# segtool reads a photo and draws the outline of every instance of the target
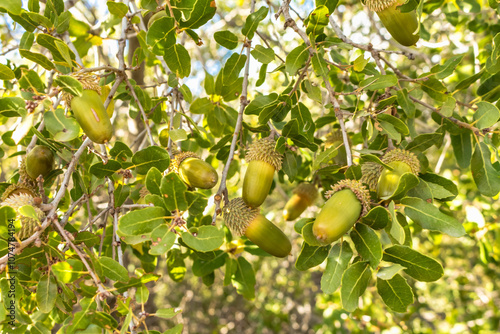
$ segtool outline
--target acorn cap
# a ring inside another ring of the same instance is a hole
[[[293,194],[296,194],[306,198],[306,199],[309,203],[313,203],[317,197],[318,195],[318,189],[313,184],[307,183],[301,183],[293,190]]]
[[[45,213],[35,204],[34,198],[35,197],[25,193],[10,196],[6,200],[1,203],[1,206],[8,206],[12,208],[16,211],[17,215],[20,220],[21,224],[21,228],[16,234],[17,238],[21,240],[25,239],[29,237],[35,232],[38,225],[38,221],[43,219],[45,217]],[[26,205],[31,205],[34,209],[38,218],[38,220],[27,216],[22,215],[19,211],[19,208]]]
[[[341,130],[339,129],[333,129],[331,132],[326,135],[325,142],[326,147],[328,147],[335,143],[336,142],[343,142],[343,135]],[[351,142],[350,137],[348,135],[348,140],[350,144]]]
[[[12,196],[22,194],[26,194],[30,195],[34,198],[36,196],[38,192],[36,188],[29,184],[24,183],[21,183],[17,184],[13,184],[8,187],[4,192],[1,198],[1,201],[5,201],[8,198]]]
[[[335,185],[331,186],[332,190],[326,191],[324,196],[328,199],[335,193],[346,188],[351,190],[359,200],[362,206],[362,211],[360,217],[366,215],[369,210],[370,206],[370,196],[369,192],[366,188],[360,181],[348,179],[344,179],[336,183]]]
[[[368,8],[373,11],[378,12],[379,12],[385,9],[394,5],[400,1],[398,0],[365,0],[365,3]]]
[[[241,236],[244,235],[249,224],[253,220],[259,215],[259,208],[254,208],[248,207],[245,203],[242,198],[235,198],[225,205],[223,209],[223,215],[224,221],[226,225],[231,231],[231,232],[237,236]]]
[[[374,162],[369,161],[361,165],[361,171],[362,175],[361,179],[361,183],[367,184],[370,190],[372,191],[376,191],[377,187],[378,180],[381,172],[383,170],[383,166],[380,165]]]
[[[249,147],[244,159],[248,162],[255,160],[263,161],[273,166],[277,172],[282,168],[282,161],[283,157],[282,154],[275,151],[276,141],[271,138],[267,137],[256,141],[252,143]]]
[[[82,85],[84,90],[92,90],[96,91],[101,96],[101,87],[98,83],[99,77],[93,74],[86,72],[81,73],[72,73],[71,76],[79,81]],[[62,98],[65,103],[69,108],[71,105],[71,101],[74,96],[70,93],[63,91],[62,94]]]
[[[409,151],[397,148],[392,150],[386,152],[386,153],[381,160],[386,164],[396,161],[405,162],[411,169],[413,174],[417,175],[420,171],[420,163],[416,155]]]
[[[184,160],[191,157],[194,158],[198,158],[199,160],[199,156],[196,153],[188,151],[186,152],[182,152],[175,154],[171,162],[170,169],[177,174],[179,173],[179,167]]]

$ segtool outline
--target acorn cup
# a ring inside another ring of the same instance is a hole
[[[218,175],[215,169],[208,163],[202,160],[194,152],[183,152],[175,155],[171,167],[174,172],[178,174],[182,181],[186,183],[190,188],[211,189],[218,183]]]
[[[223,209],[223,215],[225,223],[234,235],[239,236],[244,235],[260,248],[273,256],[283,258],[289,255],[291,251],[291,243],[287,236],[276,226],[260,213],[258,208],[252,208],[246,205],[242,198],[235,198],[228,203]]]
[[[320,243],[324,245],[328,245],[337,240],[350,230],[360,217],[364,216],[368,212],[369,206],[369,192],[359,181],[346,179],[340,181],[334,186],[332,186],[332,190],[325,192],[328,199],[318,215],[313,225],[313,234]]]
[[[22,193],[14,194],[11,193],[1,204],[1,206],[8,206],[15,210],[17,218],[21,223],[21,229],[14,234],[19,240],[23,240],[29,237],[36,231],[36,227],[40,224],[38,221],[45,218],[45,214],[35,203],[35,197],[30,194],[26,193]],[[30,205],[34,208],[36,215],[38,219],[29,216],[25,216],[18,210],[25,205]]]
[[[33,180],[37,179],[40,174],[43,177],[47,176],[53,169],[55,159],[53,153],[47,146],[37,145],[27,154],[25,162],[25,169],[28,176]]]
[[[410,173],[417,175],[420,171],[420,164],[415,154],[409,151],[398,149],[394,149],[387,152],[382,159],[383,162],[394,169],[390,170],[384,167],[380,175],[377,185],[377,197],[384,200],[391,198],[397,189],[401,176],[406,173]]]
[[[87,136],[94,142],[98,144],[103,144],[107,142],[112,138],[113,132],[113,128],[107,112],[104,107],[101,97],[97,91],[85,89],[81,96],[76,96],[71,99],[70,105],[76,119]]]
[[[378,180],[382,171],[383,168],[384,167],[374,162],[369,161],[361,165],[361,172],[362,176],[360,180],[361,182],[362,183],[368,185],[369,190],[372,191],[376,192],[377,188]]]
[[[250,146],[246,154],[245,159],[248,163],[248,165],[243,182],[242,197],[247,205],[254,208],[259,207],[265,200],[271,188],[275,171],[280,171],[282,164],[282,154],[275,151],[275,147],[276,143],[274,139],[268,138],[263,138],[253,143]]]
[[[283,213],[283,218],[287,221],[292,221],[298,218],[304,211],[307,207],[313,204],[316,199],[318,195],[318,190],[313,184],[303,183],[294,189],[292,196],[286,204]]]
[[[408,0],[366,0],[365,2],[369,9],[376,12],[382,23],[396,41],[405,46],[414,46],[419,39],[419,33],[414,34],[418,28],[418,21],[415,9],[414,11],[403,13],[397,7],[406,3]]]
[[[38,192],[34,184],[28,183],[26,183],[22,182],[24,183],[12,184],[8,187],[6,189],[3,193],[1,200],[2,202],[6,200],[8,198],[12,196],[24,194],[29,195],[33,197],[37,196]]]

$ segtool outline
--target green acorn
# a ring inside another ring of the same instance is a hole
[[[26,172],[30,178],[35,180],[40,174],[43,177],[47,176],[53,169],[54,163],[54,155],[48,147],[40,145],[36,145],[26,156],[25,164]]]
[[[318,195],[318,191],[316,187],[312,184],[306,183],[301,183],[298,187],[294,189],[292,196],[286,204],[283,212],[283,216],[286,221],[291,221],[297,219],[304,211],[307,207],[313,204],[316,199]]]
[[[328,199],[318,215],[313,225],[313,234],[322,245],[327,245],[337,240],[350,230],[360,217],[364,216],[368,212],[369,206],[369,192],[359,181],[346,179],[340,181],[334,186],[332,186],[332,190],[325,192]]]
[[[282,154],[275,151],[275,147],[276,143],[274,139],[268,138],[263,138],[251,144],[246,154],[245,159],[248,163],[248,167],[245,174],[242,192],[242,197],[246,204],[251,207],[258,207],[263,203],[269,192],[273,182],[274,172],[280,170],[282,165]]]
[[[360,181],[364,184],[368,185],[369,190],[372,191],[376,191],[377,189],[377,185],[380,174],[383,168],[382,166],[374,162],[369,161],[361,165],[361,170],[362,176]]]
[[[276,226],[260,213],[258,208],[251,208],[246,205],[242,198],[235,198],[224,207],[223,212],[224,221],[233,234],[237,236],[244,235],[263,250],[274,256],[282,258],[288,256],[291,251],[291,244],[287,236]]]
[[[81,96],[76,96],[71,99],[70,105],[76,119],[87,136],[94,142],[98,144],[103,144],[107,142],[112,138],[113,132],[113,128],[107,112],[104,107],[101,97],[97,91],[85,89]]]
[[[410,173],[417,175],[420,171],[420,164],[415,154],[409,151],[398,149],[394,149],[387,152],[382,159],[383,162],[393,168],[393,171],[386,168],[383,169],[378,180],[377,187],[377,196],[381,199],[385,200],[390,198],[397,189],[401,176],[406,173]]]
[[[326,148],[337,147],[337,156],[333,157],[332,162],[336,165],[343,166],[347,166],[347,155],[343,140],[343,136],[341,130],[334,130],[326,136],[325,145]],[[349,144],[351,144],[350,137],[349,139]]]
[[[193,188],[210,189],[216,185],[218,181],[218,175],[215,169],[208,163],[202,160],[194,152],[182,152],[174,156],[171,167],[172,171],[176,172],[183,181],[189,186]]]
[[[376,12],[382,23],[396,41],[405,46],[414,46],[419,39],[419,34],[414,34],[418,28],[418,21],[415,9],[407,13],[402,13],[398,7],[406,3],[408,0],[364,0],[369,9]]]
[[[8,206],[15,210],[17,214],[17,219],[20,219],[21,224],[21,228],[15,235],[19,240],[23,240],[29,237],[36,231],[36,227],[39,225],[39,221],[45,217],[45,213],[35,204],[35,197],[29,194],[25,193],[18,193],[20,194],[9,195],[1,204],[1,206]],[[22,207],[27,205],[31,205],[34,209],[38,219],[28,216],[24,216],[18,209]]]

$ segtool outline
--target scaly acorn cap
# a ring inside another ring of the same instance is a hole
[[[25,193],[20,194],[12,195],[2,202],[0,206],[8,206],[14,209],[17,214],[17,218],[20,219],[21,225],[21,229],[16,233],[17,239],[23,240],[31,236],[35,232],[38,225],[38,220],[34,219],[34,218],[22,215],[19,211],[19,208],[26,205],[31,205],[34,209],[39,220],[41,220],[45,217],[45,213],[35,204],[34,198],[35,197]]]
[[[370,196],[369,192],[366,188],[360,181],[348,179],[344,179],[336,183],[335,185],[331,186],[332,190],[326,191],[324,196],[328,199],[335,193],[341,190],[348,188],[353,192],[360,202],[362,206],[362,211],[360,217],[364,216],[368,213],[370,206]]]
[[[33,197],[37,196],[38,192],[37,189],[30,184],[22,183],[18,183],[20,184],[13,184],[8,187],[4,192],[1,198],[2,202],[6,200],[8,198],[15,195],[23,194],[27,194],[32,196]]]
[[[307,183],[301,183],[293,190],[293,194],[295,194],[299,195],[303,197],[311,204],[315,201],[318,195],[318,189],[313,184]]]
[[[101,87],[98,82],[99,81],[99,77],[93,74],[85,72],[81,73],[73,73],[69,76],[71,76],[79,81],[82,85],[84,90],[92,90],[96,91],[101,96]],[[71,105],[71,101],[74,96],[70,93],[63,91],[62,94],[62,98],[65,103],[69,108]]]
[[[370,190],[372,191],[376,191],[379,177],[384,167],[374,162],[369,161],[361,165],[361,171],[362,175],[361,179],[361,183],[367,184]]]
[[[235,198],[225,205],[223,209],[223,216],[226,226],[230,229],[232,233],[238,237],[244,235],[249,224],[249,223],[259,215],[259,208],[254,208],[248,207],[245,203],[242,198]]]
[[[179,172],[179,167],[184,160],[191,157],[194,158],[200,159],[200,158],[196,153],[188,151],[186,152],[181,152],[176,154],[172,151],[173,154],[175,154],[173,158],[171,162],[170,169],[172,171],[176,173],[177,175]]]
[[[275,151],[276,141],[271,138],[267,137],[256,141],[252,143],[249,147],[244,159],[248,162],[255,160],[263,161],[271,165],[278,171],[281,169],[283,156],[281,153]]]
[[[398,0],[365,0],[365,3],[368,8],[373,11],[378,12],[379,12],[387,8],[392,6],[398,2]]]
[[[420,171],[420,163],[416,155],[409,151],[397,148],[387,152],[382,158],[381,160],[386,164],[396,161],[405,162],[411,169],[413,174],[417,175]]]

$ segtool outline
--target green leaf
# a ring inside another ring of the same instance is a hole
[[[456,85],[455,90],[457,91],[461,90],[466,89],[475,82],[482,76],[484,72],[484,67],[482,70],[477,73],[461,81]]]
[[[58,297],[57,288],[57,284],[53,276],[47,275],[43,275],[40,279],[37,285],[36,292],[36,299],[38,306],[39,310],[44,313],[48,313],[52,311],[55,306],[57,295]]]
[[[28,50],[22,49],[19,50],[21,56],[38,64],[44,68],[48,70],[51,70],[55,68],[55,65],[45,56],[39,53],[32,52]],[[0,65],[0,73],[1,71],[1,66],[3,66],[4,65]]]
[[[454,182],[447,178],[431,173],[421,174],[420,179],[425,181],[428,185],[429,189],[430,189],[432,194],[432,198],[437,199],[444,201],[450,201],[454,199],[458,194],[458,189]]]
[[[337,290],[341,283],[342,276],[347,268],[352,257],[353,253],[347,241],[343,241],[335,244],[332,248],[328,256],[325,270],[322,276],[321,281],[321,288],[324,293],[328,294],[332,294]]]
[[[167,268],[170,278],[176,282],[182,281],[185,275],[187,270],[184,261],[184,259],[181,253],[180,249],[173,248],[168,252],[167,259]]]
[[[347,269],[342,276],[341,295],[342,306],[346,311],[351,312],[355,311],[358,308],[359,298],[364,292],[370,280],[371,276],[371,270],[368,262],[356,262]]]
[[[358,253],[364,260],[368,260],[372,268],[376,268],[380,262],[382,258],[382,246],[379,239],[378,235],[371,228],[366,225],[362,224],[356,224],[352,230],[350,236],[353,241],[355,246]]]
[[[83,86],[78,80],[73,77],[69,76],[61,75],[54,79],[55,83],[62,88],[62,90],[71,94],[74,96],[82,96],[83,90]]]
[[[497,122],[500,117],[500,112],[498,108],[494,105],[488,102],[478,102],[476,107],[478,107],[473,116],[475,122],[475,126],[480,129],[484,129],[492,126],[497,123]]]
[[[0,8],[2,8],[6,10],[10,13],[17,15],[20,15],[22,11],[22,0],[2,0],[2,2],[0,4]]]
[[[384,250],[383,260],[386,261],[399,264],[406,268],[404,271],[409,275],[418,281],[429,282],[435,281],[442,277],[444,273],[441,265],[437,261],[414,250],[406,246],[396,245]]]
[[[404,229],[399,222],[396,215],[394,201],[391,201],[388,207],[388,211],[390,214],[390,220],[389,224],[386,228],[386,230],[389,235],[393,240],[393,243],[403,244],[405,240],[406,236],[405,230]]]
[[[173,46],[165,50],[164,58],[170,70],[179,78],[183,78],[189,76],[191,72],[191,59],[189,54],[185,47],[180,44],[174,44]]]
[[[472,156],[472,144],[471,135],[469,131],[456,135],[450,135],[451,142],[453,149],[454,154],[457,161],[458,166],[463,169],[468,168],[471,162]]]
[[[156,146],[151,146],[146,148],[135,153],[132,159],[132,163],[134,163],[137,173],[143,175],[147,174],[150,168],[155,167],[161,172],[165,171],[169,167],[170,163],[170,157],[168,152],[163,148]]]
[[[303,271],[307,270],[318,265],[322,263],[328,255],[331,247],[330,245],[324,246],[312,246],[305,242],[303,242],[300,254],[297,258],[295,265],[296,269]]]
[[[110,13],[120,18],[123,18],[128,12],[128,7],[125,3],[110,1],[108,1],[107,4],[108,9]]]
[[[425,151],[434,145],[438,145],[442,141],[444,133],[437,131],[433,133],[427,133],[421,134],[417,136],[407,145],[405,149],[409,151],[418,152],[423,152]]]
[[[400,177],[399,181],[398,186],[394,193],[389,197],[387,197],[381,198],[385,200],[391,199],[398,200],[402,198],[406,193],[409,190],[413,188],[418,185],[419,181],[418,177],[415,175],[411,173],[405,173]]]
[[[408,94],[408,90],[406,88],[401,90],[397,91],[397,99],[398,103],[401,107],[405,113],[408,118],[415,118],[415,114],[416,110],[415,104],[409,98]]]
[[[307,134],[308,139],[312,141],[316,127],[312,117],[311,113],[307,107],[303,103],[299,102],[297,105],[292,108],[291,113],[291,119],[295,119],[297,120],[300,133]]]
[[[226,258],[228,257],[227,253],[218,250],[218,254],[212,259],[207,260],[198,258],[193,261],[192,271],[194,275],[198,277],[202,277],[208,275],[212,273],[217,269],[223,266],[226,262]]]
[[[324,27],[328,26],[329,20],[330,15],[329,10],[326,6],[317,6],[309,16],[307,23],[306,34],[315,36],[323,32]]]
[[[159,195],[161,196],[161,191],[160,187],[161,187],[162,174],[156,167],[152,167],[148,172],[146,177],[146,181],[145,184],[148,191],[152,194]]]
[[[449,76],[453,73],[455,69],[462,60],[464,58],[464,54],[460,54],[462,55],[457,55],[452,57],[446,61],[443,65],[436,65],[431,69],[431,73],[436,73],[435,77],[440,80],[445,78]]]
[[[199,98],[195,100],[194,100],[192,104],[190,106],[190,112],[194,114],[207,114],[211,112],[214,108],[213,104],[209,98]]]
[[[471,162],[471,170],[473,178],[479,191],[482,195],[492,197],[497,195],[500,191],[500,172],[493,167],[491,161],[491,154],[488,146],[483,142],[476,144]]]
[[[118,161],[114,160],[108,160],[106,164],[102,163],[104,162],[99,162],[95,164],[90,167],[90,173],[94,175],[98,178],[104,178],[104,177],[113,175],[116,172],[121,169],[121,165]]]
[[[149,291],[146,286],[142,285],[136,289],[135,298],[137,303],[141,304],[145,304],[149,298]]]
[[[286,72],[290,75],[295,75],[298,70],[303,67],[303,66],[309,57],[309,49],[305,44],[301,44],[301,45],[293,49],[288,55],[285,62],[285,66]]]
[[[256,30],[257,30],[259,24],[267,15],[269,11],[269,10],[266,6],[262,6],[255,12],[249,15],[246,20],[245,23],[244,27],[242,29],[242,34],[248,38],[248,39],[252,39]]]
[[[183,1],[182,5],[184,6],[183,14],[185,15],[185,20],[180,21],[180,27],[183,28],[197,29],[206,23],[215,15],[216,11],[216,2],[213,0],[186,0],[188,1]]]
[[[397,76],[390,74],[386,75],[378,75],[371,77],[368,78],[362,81],[359,85],[359,86],[371,91],[388,88],[389,87],[397,85],[398,81]]]
[[[188,207],[185,195],[186,190],[187,192],[187,187],[175,172],[171,172],[164,176],[161,182],[161,192],[164,198],[164,201],[169,211],[177,210],[178,212],[185,211]]]
[[[388,114],[382,113],[377,116],[377,120],[381,122],[386,122],[392,124],[396,130],[400,133],[404,135],[409,135],[409,130],[407,125],[401,120],[393,116]]]
[[[339,0],[316,0],[315,2],[318,7],[322,5],[324,5],[328,8],[329,12],[329,14],[332,14],[336,7],[337,7]]]
[[[408,197],[401,200],[401,203],[405,206],[404,210],[406,215],[411,218],[414,222],[418,223],[422,228],[441,232],[449,235],[453,237],[459,237],[465,235],[465,230],[461,223],[453,217],[451,217],[443,213],[432,204],[419,198]]]
[[[161,308],[156,311],[155,315],[160,318],[165,319],[170,319],[174,317],[174,316],[178,314],[183,310],[178,309],[178,310],[173,309],[175,308]]]
[[[1,64],[0,65],[0,80],[11,80],[15,78],[15,74],[14,73],[8,66]],[[25,50],[20,50],[21,52]]]
[[[134,236],[145,237],[150,236],[151,232],[160,225],[165,223],[165,210],[160,207],[151,207],[129,212],[120,218],[118,226],[118,235],[123,236]],[[147,240],[142,240],[136,243],[142,242]]]
[[[296,227],[300,228],[299,234],[300,233],[301,233],[303,237],[305,242],[312,246],[323,246],[318,240],[314,234],[312,230],[314,222],[314,220],[308,219],[301,220],[303,219],[299,220],[300,223],[304,223],[304,225],[297,225]]]
[[[104,256],[99,259],[104,275],[108,278],[115,281],[127,282],[129,279],[128,271],[121,265],[116,261],[109,257]]]
[[[233,284],[236,288],[238,293],[247,299],[251,299],[255,298],[255,285],[256,283],[255,278],[255,274],[251,264],[242,256],[238,258],[237,263],[236,271],[232,279]]]
[[[445,94],[447,90],[443,83],[431,76],[428,80],[424,81],[421,82],[422,90],[428,94],[434,100],[443,102],[447,99],[447,95]]]
[[[377,291],[384,301],[384,302],[392,311],[397,312],[406,312],[409,305],[413,303],[414,301],[413,293],[411,288],[406,281],[401,275],[397,274],[392,278],[393,279],[385,280],[378,278],[377,281]]]
[[[247,115],[252,115],[269,114],[276,109],[279,102],[278,98],[278,94],[274,93],[268,95],[262,95],[258,96],[251,101],[245,109],[244,113]]]
[[[163,334],[181,334],[183,330],[183,326],[185,326],[181,323],[169,329],[162,333]]]
[[[153,22],[146,35],[146,41],[148,45],[152,46],[152,50],[154,54],[160,55],[164,55],[165,51],[174,45],[176,41],[176,33],[175,22],[174,18],[170,17],[163,17]]]
[[[150,251],[149,249],[149,254],[158,256],[164,254],[171,249],[174,244],[177,237],[177,234],[173,232],[169,226],[165,225],[161,225],[152,231],[151,235],[152,245]]]
[[[375,206],[364,216],[361,219],[361,223],[365,224],[373,229],[383,229],[389,224],[390,220],[389,212],[385,207],[381,206]]]
[[[235,83],[239,79],[239,74],[243,68],[245,64],[247,59],[246,55],[235,53],[234,52],[226,62],[223,69],[222,74],[222,81],[224,86],[229,86]]]
[[[391,279],[402,270],[407,269],[399,264],[395,264],[390,266],[380,268],[377,273],[377,278],[384,279],[382,280],[387,280]]]
[[[183,232],[181,236],[184,243],[191,248],[198,251],[202,252],[206,252],[218,249],[222,245],[224,241],[224,232],[223,230],[211,225],[199,227],[195,233],[187,232]]]
[[[452,96],[448,96],[448,97],[444,103],[440,110],[440,114],[445,117],[451,117],[453,114],[454,110],[456,106],[456,101]]]
[[[255,59],[264,64],[268,64],[274,60],[275,56],[275,54],[272,48],[266,48],[260,45],[257,45],[251,52],[251,54]]]
[[[232,50],[237,47],[238,43],[238,37],[234,34],[227,30],[223,30],[225,31],[218,31],[214,33],[214,38],[217,43],[226,48]]]

